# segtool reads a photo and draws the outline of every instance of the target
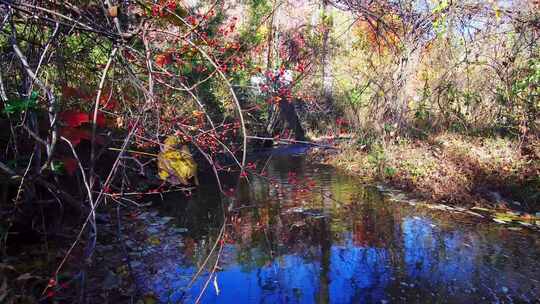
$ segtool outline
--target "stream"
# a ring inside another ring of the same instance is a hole
[[[194,303],[199,299],[201,303],[480,303],[537,303],[540,296],[540,234],[526,229],[511,229],[493,222],[462,214],[430,209],[392,201],[374,186],[367,185],[328,166],[309,163],[302,152],[306,149],[291,147],[258,154],[252,158],[258,168],[267,167],[267,177],[251,177],[238,186],[233,203],[226,203],[228,218],[223,249],[220,253],[218,272],[209,279],[209,271],[216,261],[218,247],[199,276],[190,282],[215,244],[223,223],[223,211],[216,185],[204,181],[188,200],[174,195],[167,195],[159,210],[159,216],[170,220],[171,230],[148,242],[144,249],[132,253],[131,262],[139,287],[162,303]]]

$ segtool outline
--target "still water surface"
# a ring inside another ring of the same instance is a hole
[[[257,168],[267,167],[268,178],[252,178],[238,187],[233,204],[227,203],[229,219],[226,229],[226,238],[215,279],[210,279],[206,291],[200,299],[202,303],[510,303],[537,303],[540,296],[540,237],[534,232],[509,230],[498,224],[447,212],[428,210],[388,200],[375,187],[362,185],[358,180],[343,174],[330,167],[308,163],[297,149],[286,149],[258,156]],[[205,270],[188,290],[189,282],[207,256],[221,228],[223,214],[218,193],[214,185],[205,182],[187,202],[173,196],[167,197],[160,212],[162,216],[171,216],[181,236],[164,237],[137,262],[138,280],[145,290],[154,294],[164,303],[195,303],[209,277],[209,272]],[[210,258],[208,269],[214,264],[216,258]]]

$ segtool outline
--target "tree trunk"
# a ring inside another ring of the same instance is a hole
[[[300,141],[306,141],[305,133],[293,103],[294,101],[290,102],[282,98],[278,105],[275,105],[275,111],[273,116],[269,121],[267,132],[272,136],[278,135],[282,133],[286,130],[294,131],[294,136],[295,140]]]
[[[272,70],[273,66],[273,54],[274,22],[274,17],[276,12],[275,7],[275,3],[274,1],[273,7],[273,11],[268,21],[268,25],[267,46],[266,70]]]
[[[329,45],[331,26],[332,28],[332,21],[330,16],[328,12],[328,0],[322,0],[322,22],[323,26],[322,49],[321,58],[322,80],[322,95],[325,105],[328,110],[332,110],[333,100],[333,87],[332,74],[331,55]]]
[[[409,110],[409,101],[413,98],[415,93],[414,88],[414,82],[415,72],[420,59],[420,53],[417,48],[410,43],[408,43],[400,56],[398,60],[398,66],[393,76],[393,87],[390,102],[391,103],[388,107],[389,113],[389,121],[401,132],[407,123],[407,117]]]

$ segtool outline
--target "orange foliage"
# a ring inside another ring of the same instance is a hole
[[[389,50],[397,49],[400,41],[399,35],[403,32],[401,23],[397,16],[391,14],[387,14],[376,20],[358,20],[356,23],[356,35],[366,37],[366,40],[371,48],[376,51],[383,52]]]
[[[155,61],[157,66],[160,67],[164,67],[164,66],[172,63],[172,58],[171,54],[166,53],[162,53],[157,55]]]

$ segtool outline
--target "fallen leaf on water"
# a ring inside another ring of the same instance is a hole
[[[156,236],[152,236],[148,238],[148,242],[152,245],[157,245],[161,244],[161,240]]]
[[[146,294],[148,295],[144,295],[143,298],[138,301],[137,300],[137,304],[154,304],[158,303],[158,301],[155,295],[151,294]]]

